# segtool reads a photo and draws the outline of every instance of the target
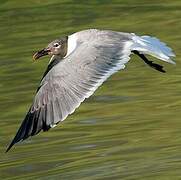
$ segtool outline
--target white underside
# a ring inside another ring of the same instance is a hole
[[[65,58],[71,54],[76,48],[77,44],[77,39],[76,34],[71,34],[73,35],[68,36],[67,51],[67,53],[65,57],[63,58]]]

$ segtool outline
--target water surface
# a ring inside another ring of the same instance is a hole
[[[97,179],[154,179],[181,179],[181,173],[181,89],[181,50],[181,2],[177,0],[142,0],[138,1],[130,0],[116,0],[110,1],[106,0],[80,1],[70,0],[54,1],[42,0],[37,1],[33,0],[26,1],[20,0],[9,1],[0,0],[0,113],[0,179],[72,179],[88,180]],[[43,59],[37,63],[32,63],[32,54],[45,46],[54,39],[87,28],[109,29],[140,34],[146,34],[156,36],[170,45],[174,50],[177,56],[177,66],[160,62],[168,72],[164,75],[148,67],[138,58],[133,56],[126,69],[115,74],[104,83],[91,98],[85,101],[75,113],[67,118],[62,124],[46,133],[42,133],[19,144],[8,153],[4,153],[6,147],[15,134],[31,103],[40,79],[48,63],[48,58]]]

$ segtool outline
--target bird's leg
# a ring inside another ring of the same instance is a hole
[[[138,51],[135,50],[133,51],[132,52],[137,55],[142,59],[143,59],[144,62],[151,67],[161,72],[165,73],[166,71],[162,68],[164,67],[158,64],[152,62],[154,61],[152,61],[148,60],[145,55],[138,52]]]

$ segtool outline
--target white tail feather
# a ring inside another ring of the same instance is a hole
[[[171,58],[171,57],[175,57],[175,55],[170,47],[166,46],[166,44],[162,42],[158,39],[154,37],[146,36],[138,36],[134,34],[132,34],[133,36],[132,38],[134,42],[131,47],[131,50],[136,50],[140,52],[140,53],[147,54],[151,55],[159,59],[169,63],[175,64],[175,63]]]

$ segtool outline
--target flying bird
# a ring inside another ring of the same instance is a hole
[[[131,54],[136,54],[149,66],[161,72],[165,72],[162,66],[147,59],[146,55],[150,55],[168,63],[175,64],[175,62],[170,58],[176,56],[169,47],[158,39],[154,37],[146,36],[139,36],[133,33],[125,33],[108,30],[88,29],[73,34],[53,41],[45,48],[34,54],[33,59],[38,60],[41,56],[50,55],[51,57],[49,64],[42,78],[33,102],[20,127],[16,135],[10,144],[6,151],[9,151],[14,144],[37,134],[42,130],[47,131],[51,128],[56,126],[60,122],[67,118],[68,115],[73,113],[86,98],[90,97],[103,82],[114,73],[125,68],[125,64],[129,61]]]

